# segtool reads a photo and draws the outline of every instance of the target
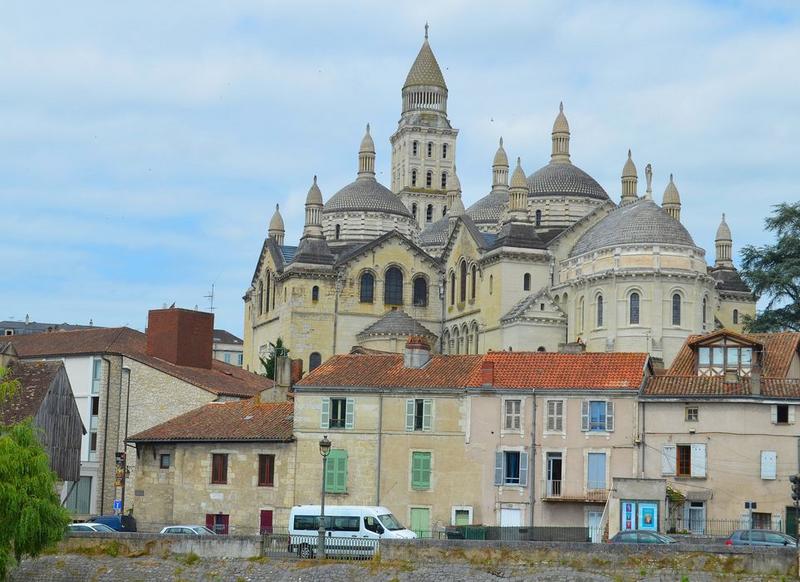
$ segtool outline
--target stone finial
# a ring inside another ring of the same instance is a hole
[[[427,40],[428,40],[429,32],[429,25],[426,21],[424,28],[425,30],[424,35],[424,39]]]

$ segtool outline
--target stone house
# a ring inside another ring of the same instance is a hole
[[[666,374],[653,377],[646,385],[640,398],[639,421],[641,435],[640,462],[641,475],[650,478],[665,478],[674,492],[670,517],[674,528],[702,532],[717,519],[746,527],[750,519],[744,501],[754,501],[758,504],[753,516],[753,526],[795,531],[796,522],[788,477],[800,472],[800,438],[797,431],[796,411],[800,401],[800,333],[742,334],[724,329],[710,334],[690,338],[684,345]]]

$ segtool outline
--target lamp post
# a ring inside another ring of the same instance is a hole
[[[327,458],[331,449],[331,442],[325,434],[319,443],[319,450],[323,460],[322,469],[321,506],[320,519],[318,533],[318,541],[317,554],[319,559],[325,559],[325,535],[326,531],[325,524],[325,492],[326,470]]]

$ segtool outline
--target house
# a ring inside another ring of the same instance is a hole
[[[213,329],[213,358],[224,362],[230,364],[242,367],[243,361],[243,340],[225,330],[219,329]]]
[[[750,511],[745,509],[745,501],[756,501],[756,507],[752,514],[752,526],[796,531],[795,515],[788,477],[800,471],[800,439],[797,428],[796,411],[800,401],[800,333],[742,334],[726,329],[689,338],[666,373],[649,379],[640,398],[639,425],[641,429],[640,466],[642,475],[651,478],[666,478],[673,492],[670,518],[675,528],[703,533],[709,523],[717,520],[745,526],[750,525]]]
[[[94,514],[108,514],[120,506],[127,510],[133,507],[132,482],[137,456],[126,454],[125,438],[212,402],[246,399],[274,385],[271,380],[212,358],[213,314],[172,308],[149,311],[147,335],[126,327],[82,330],[7,337],[23,362],[60,360],[65,367],[83,423],[88,429],[81,446],[80,483],[75,487],[65,486],[63,496],[72,491],[65,504],[73,508],[76,520]]]

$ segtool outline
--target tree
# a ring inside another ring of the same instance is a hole
[[[270,349],[267,357],[259,356],[259,358],[264,368],[264,373],[263,375],[270,379],[275,380],[275,364],[277,356],[284,356],[288,354],[289,350],[284,345],[282,338],[279,337],[274,344],[270,342]]]
[[[49,460],[39,440],[30,418],[20,423],[10,426],[0,425],[0,580],[5,580],[10,567],[26,556],[34,557],[61,539],[70,520],[69,512],[61,506],[59,498],[55,491],[56,476],[50,469]],[[6,370],[0,367],[0,406],[4,405],[20,388],[18,381],[8,380]]]
[[[742,249],[742,277],[749,285],[756,296],[763,296],[768,299],[765,309],[754,318],[745,318],[745,327],[749,332],[792,331],[800,331],[800,202],[776,204],[773,215],[765,219],[766,230],[775,232],[777,239],[775,244],[758,247],[748,245]]]

